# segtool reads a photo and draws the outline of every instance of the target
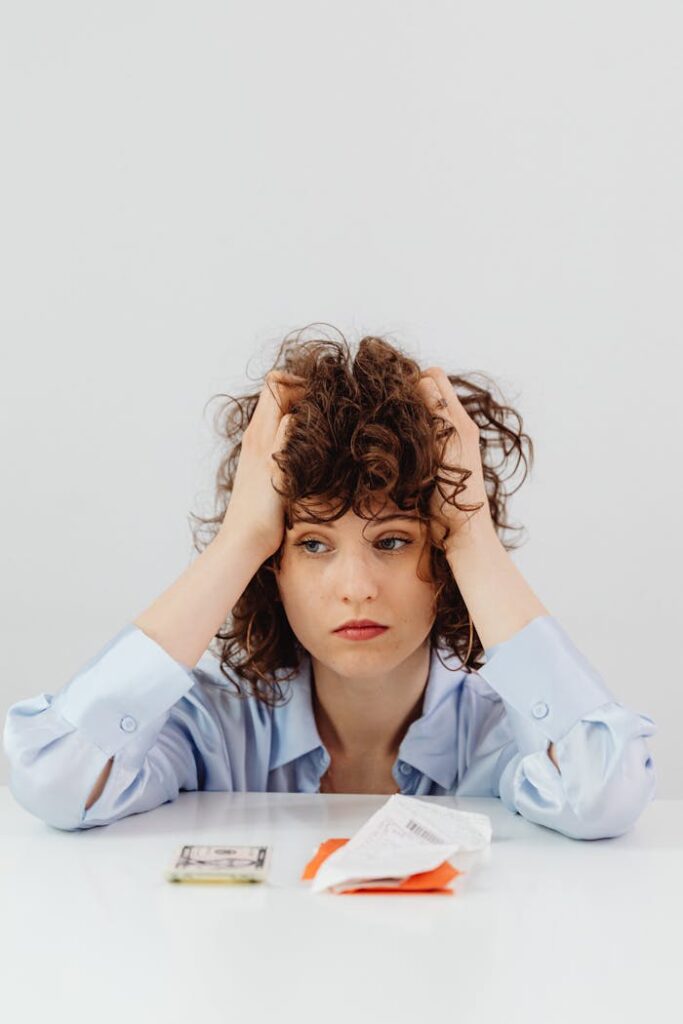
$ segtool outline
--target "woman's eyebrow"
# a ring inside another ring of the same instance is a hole
[[[374,518],[371,522],[383,522],[397,520],[408,520],[419,521],[419,517],[411,513],[394,513]],[[319,523],[314,517],[297,516],[293,516],[293,524],[302,523],[308,523],[316,525],[321,525],[334,526],[334,522],[324,523]]]
[[[418,515],[411,513],[396,513],[394,514],[388,514],[384,516],[378,517],[374,520],[379,522],[390,521],[395,519],[410,520],[418,521],[419,519]]]

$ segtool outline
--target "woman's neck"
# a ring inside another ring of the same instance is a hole
[[[311,657],[313,707],[319,734],[328,751],[347,760],[395,758],[406,730],[421,714],[430,665],[430,647],[427,641],[398,666],[379,676],[348,677],[342,675]]]

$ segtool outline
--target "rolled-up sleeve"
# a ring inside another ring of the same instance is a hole
[[[194,686],[192,671],[174,660],[166,651],[133,623],[129,623],[72,678],[57,695],[46,693],[14,703],[8,710],[2,739],[10,765],[10,789],[17,801],[28,811],[57,828],[71,830],[105,824],[131,813],[147,810],[176,797],[180,789],[197,789],[196,766],[188,739],[169,711]],[[113,756],[112,768],[102,794],[86,812],[85,803],[102,769]]]
[[[577,839],[613,838],[628,831],[655,795],[656,773],[646,739],[657,731],[653,720],[628,708],[618,701],[554,616],[540,616],[530,622],[512,638],[487,650],[487,662],[477,672],[504,702],[514,741],[499,762],[498,794],[506,807],[530,820]],[[552,741],[559,771],[547,752]]]

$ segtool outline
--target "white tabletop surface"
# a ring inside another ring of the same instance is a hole
[[[454,879],[454,895],[313,894],[299,874],[322,839],[350,836],[388,797],[376,796],[202,792],[180,794],[176,801],[103,827],[73,832],[55,830],[22,810],[6,787],[0,787],[1,968],[0,1003],[5,1020],[95,1022],[322,1022],[437,1022],[443,1013],[452,1022],[631,1022],[680,1020],[681,923],[683,916],[683,801],[656,800],[626,836],[594,841],[573,840],[508,812],[498,799],[424,797],[453,808],[489,814],[493,829],[492,845],[481,861]],[[161,875],[176,848],[185,843],[273,844],[270,882],[251,886],[177,885]]]

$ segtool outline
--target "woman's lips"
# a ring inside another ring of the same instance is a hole
[[[380,626],[374,626],[370,627],[348,627],[334,631],[335,635],[351,640],[367,640],[380,635],[385,632],[390,627]]]

